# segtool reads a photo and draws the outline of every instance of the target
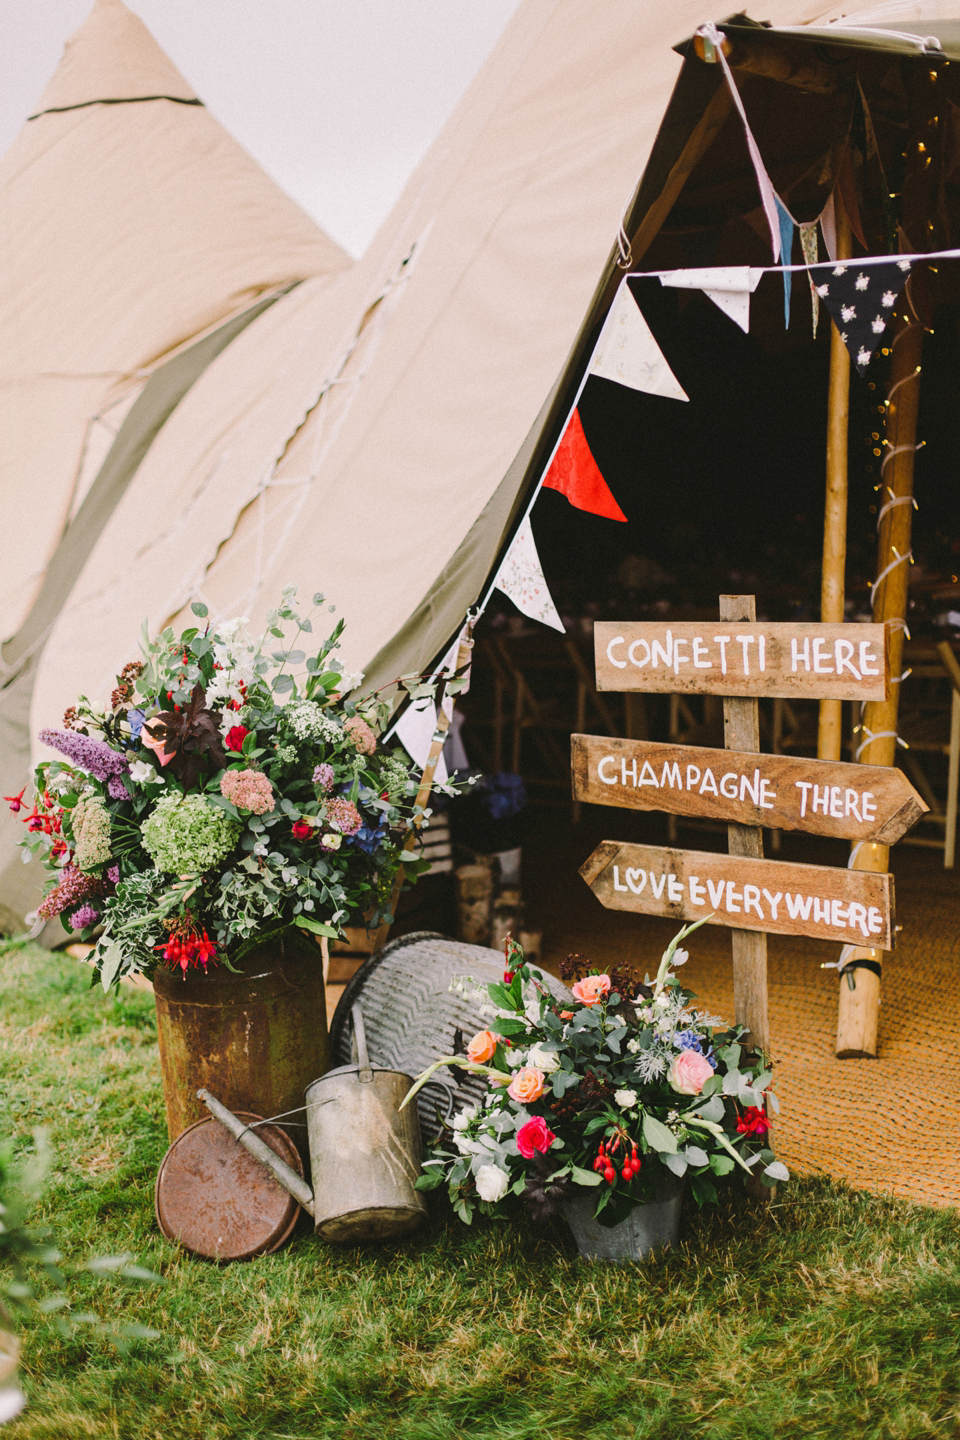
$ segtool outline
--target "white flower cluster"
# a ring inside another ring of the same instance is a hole
[[[343,738],[343,731],[334,719],[317,703],[309,700],[300,700],[295,702],[286,709],[286,720],[293,732],[301,741],[316,740],[332,744],[340,742]]]
[[[213,659],[218,668],[206,689],[207,706],[226,705],[230,700],[242,705],[244,699],[243,686],[250,686],[255,678],[255,666],[259,653],[259,644],[247,635],[245,628],[248,622],[246,617],[240,617],[218,626],[218,643],[213,644]],[[224,717],[225,730],[236,723],[236,713],[227,711]]]

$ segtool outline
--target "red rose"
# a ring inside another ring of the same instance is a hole
[[[306,822],[301,820],[295,822],[292,826],[292,832],[294,837],[298,840],[305,840],[309,839],[313,832],[312,827]]]
[[[543,1118],[539,1116],[535,1116],[527,1122],[517,1131],[516,1138],[518,1149],[524,1158],[532,1159],[535,1152],[545,1153],[551,1146],[556,1138],[555,1134],[551,1131]]]
[[[227,749],[236,752],[241,752],[244,740],[249,732],[248,728],[242,725],[236,725],[229,730],[226,737],[225,744]]]

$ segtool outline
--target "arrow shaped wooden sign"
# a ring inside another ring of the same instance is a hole
[[[901,771],[893,767],[828,762],[790,756],[751,753],[575,734],[571,738],[571,761],[574,798],[592,803],[712,818],[733,823],[893,844],[929,809]]]
[[[772,861],[719,854],[603,841],[580,869],[581,874],[604,907],[672,918],[678,922],[709,918],[708,922],[737,929],[796,935],[888,950],[895,946],[893,876],[824,866]]]

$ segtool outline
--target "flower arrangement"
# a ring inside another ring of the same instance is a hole
[[[564,1201],[589,1192],[596,1197],[595,1215],[603,1224],[618,1224],[634,1206],[651,1199],[664,1175],[688,1176],[697,1203],[717,1200],[716,1177],[757,1173],[768,1186],[790,1177],[765,1143],[770,1115],[778,1112],[767,1058],[747,1051],[742,1031],[691,1005],[696,996],[682,987],[674,971],[689,957],[677,945],[703,921],[681,930],[664,953],[655,979],[639,986],[627,975],[589,973],[572,985],[573,1005],[568,1009],[554,999],[539,972],[526,965],[520,946],[508,939],[503,983],[487,986],[482,1010],[491,1025],[471,1039],[463,1056],[444,1056],[417,1079],[408,1100],[440,1066],[456,1066],[486,1077],[490,1086],[481,1104],[461,1108],[427,1154],[418,1186],[428,1191],[445,1185],[456,1213],[469,1224],[475,1211],[501,1213],[520,1196],[538,1218],[555,1213]]]
[[[95,958],[104,988],[132,971],[150,972],[159,962],[181,968],[236,963],[249,948],[295,929],[333,938],[350,917],[364,914],[376,925],[387,913],[397,870],[414,879],[421,862],[404,845],[414,824],[426,818],[416,807],[417,778],[403,752],[387,750],[379,739],[391,708],[379,694],[353,699],[362,676],[347,676],[336,657],[342,620],[313,655],[295,647],[312,631],[311,615],[300,618],[292,586],[268,618],[266,635],[251,639],[242,620],[211,627],[204,604],[192,605],[200,625],[150,639],[144,627],[141,660],[124,666],[106,710],[95,710],[84,697],[66,712],[63,729],[42,731],[40,738],[59,754],[37,766],[32,808],[21,793],[6,799],[27,825],[23,845],[44,863],[49,880],[37,919],[61,918],[66,928],[96,939]],[[424,694],[424,683],[413,677],[399,683]]]

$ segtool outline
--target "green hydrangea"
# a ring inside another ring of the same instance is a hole
[[[171,792],[159,800],[153,813],[142,827],[142,843],[159,871],[177,875],[199,875],[211,870],[237,845],[244,823],[235,819],[218,806],[209,802],[203,795],[181,795]]]
[[[92,793],[81,797],[71,813],[71,823],[75,844],[75,861],[81,871],[90,872],[107,863],[111,856],[110,843],[111,822],[110,815],[102,798]]]

